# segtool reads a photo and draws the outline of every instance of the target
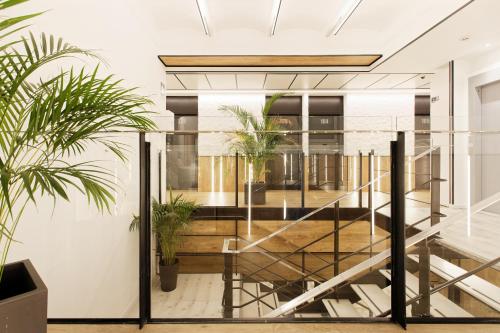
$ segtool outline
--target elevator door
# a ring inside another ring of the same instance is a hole
[[[499,135],[490,134],[486,134],[481,136],[481,198],[483,199],[500,191],[500,178],[497,171],[500,170],[500,152]],[[481,126],[483,131],[489,131],[498,130],[500,126],[500,81],[483,87],[481,91]],[[500,214],[500,204],[496,204],[487,209],[491,212]]]

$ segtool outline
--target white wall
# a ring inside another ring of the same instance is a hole
[[[40,200],[37,208],[30,207],[20,224],[15,237],[18,242],[12,245],[8,262],[30,257],[49,289],[49,317],[108,317],[138,317],[138,234],[127,231],[132,214],[138,212],[138,136],[124,137],[130,145],[129,161],[126,165],[112,159],[102,151],[89,149],[87,158],[109,160],[103,164],[111,168],[121,186],[117,192],[117,206],[111,214],[99,214],[95,208],[89,206],[79,193],[72,193],[70,204],[59,200],[53,208],[51,200]],[[37,36],[43,31],[80,47],[93,50],[103,57],[107,64],[100,69],[103,76],[112,73],[125,80],[123,84],[128,87],[139,87],[138,92],[152,99],[151,111],[160,112],[164,109],[164,99],[160,94],[160,83],[164,78],[163,66],[156,57],[160,52],[152,38],[157,33],[144,13],[143,2],[131,0],[109,1],[95,0],[77,1],[57,0],[29,1],[2,14],[10,16],[21,15],[38,11],[48,11],[34,20],[30,28]],[[64,60],[54,67],[67,69],[76,61]],[[162,118],[156,117],[160,128],[167,127]],[[87,60],[86,64],[91,71],[96,62]]]
[[[375,133],[346,133],[344,136],[344,153],[347,155],[357,155],[360,149],[365,155],[373,148],[377,155],[390,156],[390,141],[396,139],[392,133],[382,131],[407,130],[414,130],[414,119],[415,97],[411,94],[399,94],[395,93],[379,94],[346,94],[344,97],[344,130],[348,131],[359,130],[379,130],[383,132]],[[414,151],[414,135],[406,135],[406,154],[413,155]]]
[[[112,179],[117,185],[115,196],[116,205],[112,205],[110,213],[99,213],[95,207],[89,205],[83,195],[75,190],[70,191],[70,203],[61,199],[54,205],[52,199],[47,198],[39,199],[37,205],[29,204],[14,236],[18,242],[12,244],[8,258],[8,262],[29,258],[48,287],[49,293],[48,314],[49,318],[123,318],[138,317],[138,233],[132,233],[127,230],[133,214],[137,214],[139,207],[138,156],[131,156],[128,162],[124,164],[104,149],[93,146],[88,146],[82,160],[100,160],[99,165],[106,167],[113,175]],[[121,135],[120,142],[127,144],[133,152],[138,150],[138,134]]]
[[[454,61],[454,103],[455,117],[454,122],[455,130],[482,130],[481,125],[480,94],[471,84],[470,80],[477,76],[483,76],[486,78],[491,74],[500,71],[500,48],[496,48],[485,52],[458,59]],[[467,156],[471,154],[475,155],[480,154],[480,135],[476,134],[471,136],[463,134],[455,134],[455,161],[454,165],[455,173],[455,204],[462,206],[467,205],[467,193],[468,189],[467,178],[468,169],[467,162]],[[479,192],[480,176],[479,169],[475,168],[474,158],[473,157],[472,168],[472,202],[476,201],[480,197],[475,194]],[[496,130],[500,130],[500,125],[491,124]],[[494,75],[491,75],[491,80],[495,80]]]

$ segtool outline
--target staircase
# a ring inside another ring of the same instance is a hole
[[[335,221],[335,230],[305,245],[298,245],[287,240],[285,232],[291,228],[301,229],[307,219],[314,219],[315,214],[329,207],[335,207],[335,216],[339,215],[339,202],[365,189],[372,191],[373,186],[388,174],[384,174],[329,203],[282,227],[254,241],[238,239],[225,240],[223,251],[226,260],[238,274],[238,281],[233,281],[233,317],[238,318],[361,318],[387,317],[391,315],[391,281],[398,276],[390,273],[391,248],[385,246],[390,236],[380,238],[373,215],[380,209],[387,209],[389,202],[374,208],[370,201],[367,212],[352,220],[340,225],[337,217]],[[464,256],[464,250],[459,253],[465,260],[474,261],[476,267],[465,269],[451,262],[453,256],[440,256],[430,251],[457,254],[457,250],[447,244],[446,235],[452,227],[466,223],[468,218],[462,209],[447,210],[448,216],[440,213],[439,207],[431,206],[429,215],[406,223],[412,233],[406,235],[404,246],[407,255],[405,295],[407,316],[426,316],[440,318],[469,318],[483,315],[479,307],[474,306],[475,302],[500,316],[500,291],[497,272],[494,267],[499,263],[500,257],[496,256],[486,261],[473,256]],[[338,254],[339,234],[351,226],[359,224],[371,224],[370,235],[359,235],[369,240],[369,244],[349,253]],[[308,249],[328,237],[333,237],[333,257],[327,260]],[[500,192],[470,207],[469,215],[475,216],[488,207],[500,201]],[[277,253],[265,247],[272,239],[285,247],[286,253]],[[492,270],[495,277],[493,281],[479,275]],[[316,260],[314,267],[305,265],[304,257]],[[425,260],[421,261],[422,250],[428,249]],[[441,178],[433,176],[431,182],[440,183]],[[296,258],[302,254],[302,263]],[[265,228],[260,228],[258,233],[262,234]],[[493,244],[497,240],[489,239]]]

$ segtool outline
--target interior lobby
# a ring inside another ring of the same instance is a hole
[[[500,0],[483,0],[0,0],[0,249],[0,332],[46,333],[82,332],[303,332],[500,332],[500,175]]]

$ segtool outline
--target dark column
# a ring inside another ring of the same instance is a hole
[[[430,186],[431,194],[431,226],[439,223],[441,215],[440,208],[440,185],[441,181],[440,174],[440,148],[437,148],[431,152],[431,182]]]
[[[359,181],[358,183],[358,187],[361,187],[363,184],[363,176],[362,178],[363,172],[363,160],[362,162],[363,155],[361,151],[359,151],[359,173],[358,177]],[[359,208],[361,208],[363,203],[362,194],[362,190],[361,188],[358,192],[358,204]]]
[[[334,222],[334,232],[335,230],[334,237],[334,276],[338,275],[340,273],[339,270],[339,243],[340,237],[339,233],[340,221],[340,205],[339,201],[336,201],[334,209],[335,213]]]
[[[300,164],[299,162],[300,170],[300,178],[301,196],[301,207],[304,208],[305,206],[305,156],[304,152],[301,152],[300,157]]]
[[[140,168],[139,172],[140,182],[140,196],[139,200],[140,210],[139,214],[140,218],[139,234],[140,232],[139,242],[139,319],[140,329],[148,322],[151,316],[150,306],[151,306],[150,280],[151,262],[151,248],[150,241],[151,241],[150,216],[150,143],[145,141],[145,133],[139,133],[139,150]]]
[[[230,253],[224,253],[224,291],[223,295],[224,313],[224,318],[232,318],[233,316],[233,259],[233,255]]]
[[[236,151],[235,157],[235,161],[236,165],[235,166],[235,207],[238,207],[239,205],[239,201],[238,203],[239,197],[238,198],[239,194],[239,155]]]
[[[391,320],[399,324],[406,329],[406,299],[405,266],[405,183],[404,165],[405,145],[405,136],[404,132],[398,132],[396,141],[391,141],[391,279],[392,283],[391,290],[391,312],[392,310]]]
[[[342,157],[341,153],[336,152],[334,156],[335,161],[334,166],[335,164],[335,181],[334,185],[335,190],[340,190],[340,187],[342,175],[342,167],[341,165],[342,161]]]

